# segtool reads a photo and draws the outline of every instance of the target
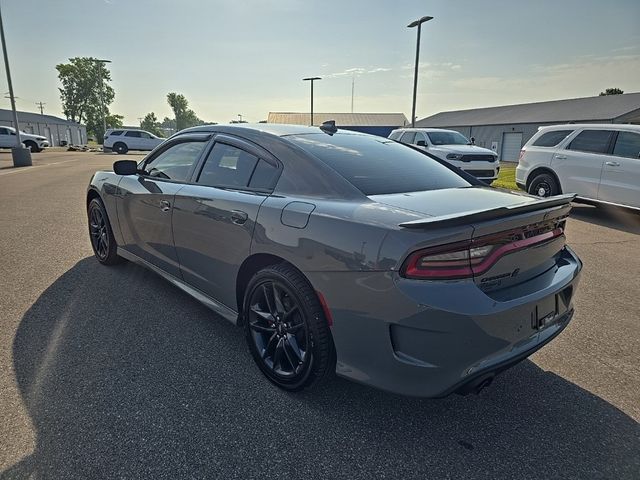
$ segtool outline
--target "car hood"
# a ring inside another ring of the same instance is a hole
[[[430,150],[438,150],[447,153],[472,154],[487,154],[496,155],[496,153],[489,149],[481,147],[474,145],[435,145],[430,148]]]
[[[450,215],[472,211],[487,210],[502,207],[506,207],[536,202],[536,198],[523,193],[500,190],[488,187],[475,187],[468,187],[396,194],[372,195],[368,197],[374,202],[431,217]]]

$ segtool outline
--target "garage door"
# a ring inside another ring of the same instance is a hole
[[[503,133],[502,153],[501,158],[502,161],[506,161],[517,162],[522,145],[522,139],[523,135],[520,131],[520,133]]]

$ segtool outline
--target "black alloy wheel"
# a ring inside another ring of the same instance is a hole
[[[119,142],[114,145],[112,149],[118,154],[123,155],[127,153],[128,149],[127,145],[121,142]]]
[[[88,210],[88,221],[91,244],[96,257],[102,264],[109,265],[118,263],[123,259],[117,255],[117,246],[102,202],[96,198],[89,203]]]
[[[552,175],[545,173],[536,176],[531,182],[529,186],[528,193],[534,195],[541,197],[548,197],[558,195],[560,192],[560,190],[556,180]]]
[[[315,293],[306,280],[298,271],[286,264],[281,264],[259,271],[247,287],[243,316],[247,341],[255,361],[265,376],[278,386],[286,390],[295,391],[309,387],[326,376],[332,370],[335,356],[328,326],[323,312]]]

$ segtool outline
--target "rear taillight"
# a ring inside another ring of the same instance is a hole
[[[420,250],[413,253],[406,260],[401,270],[401,275],[408,278],[423,279],[454,279],[467,278],[483,274],[504,256],[540,243],[546,242],[563,235],[563,227],[556,224],[544,226],[529,226],[521,229],[508,231],[467,241]]]
[[[518,161],[520,161],[523,157],[525,153],[525,149],[521,149],[521,152],[520,150]]]

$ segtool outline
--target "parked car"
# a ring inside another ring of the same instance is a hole
[[[108,152],[114,151],[119,154],[125,154],[130,150],[148,151],[152,150],[157,146],[161,144],[165,139],[143,130],[135,129],[108,129],[104,135],[103,151]]]
[[[407,144],[414,145],[459,168],[489,184],[497,179],[500,168],[496,153],[491,150],[477,146],[458,131],[430,128],[400,128],[392,131],[388,138]]]
[[[516,173],[516,182],[519,187],[530,193],[543,197],[548,197],[566,192],[576,193],[580,200],[596,203],[610,204],[640,209],[640,126],[619,124],[569,124],[541,128],[522,148]]]
[[[49,147],[49,143],[46,137],[32,134],[20,131],[21,143],[32,152],[36,153],[42,151],[44,148]],[[0,148],[11,148],[16,146],[16,132],[15,128],[6,126],[0,126]]]
[[[114,163],[114,172],[98,171],[90,182],[86,199],[91,244],[98,262],[109,265],[128,259],[152,270],[229,320],[243,327],[248,347],[259,369],[275,385],[293,392],[316,384],[333,372],[355,381],[402,394],[433,397],[479,390],[491,382],[495,375],[530,355],[558,335],[571,320],[581,261],[565,243],[564,229],[572,195],[544,199],[492,188],[426,152],[380,137],[328,128],[269,124],[200,126],[179,132],[139,163],[126,159]],[[140,291],[120,300],[134,306]]]

